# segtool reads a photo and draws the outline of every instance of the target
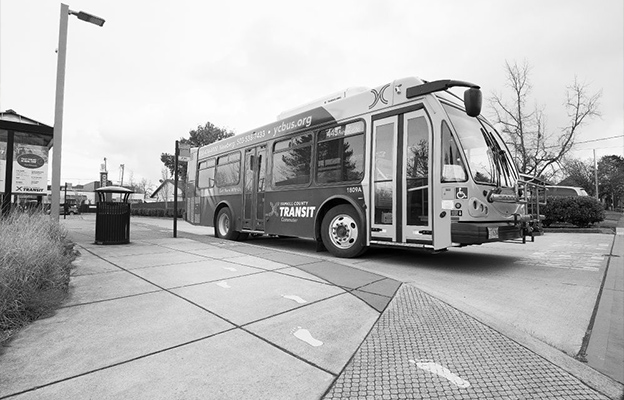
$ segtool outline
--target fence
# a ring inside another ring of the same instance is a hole
[[[131,204],[131,215],[155,217],[164,217],[173,218],[174,216],[173,202],[155,202],[153,203],[135,203]],[[180,201],[178,204],[177,217],[182,219],[185,211],[184,202]]]

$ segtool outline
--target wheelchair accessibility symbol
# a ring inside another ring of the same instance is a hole
[[[468,192],[467,187],[457,187],[455,193],[455,198],[458,199],[467,199],[468,197]]]

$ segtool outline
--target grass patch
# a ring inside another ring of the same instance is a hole
[[[597,225],[601,227],[609,228],[622,227],[622,223],[620,221],[622,218],[623,214],[622,212],[614,211],[605,211],[605,219],[599,223]]]
[[[605,211],[605,217],[603,221],[597,222],[591,225],[589,228],[602,233],[616,233],[616,227],[624,227],[623,213],[618,211]],[[560,222],[556,222],[551,224],[548,228],[549,231],[557,231],[563,229],[567,232],[582,231],[588,229],[580,228],[570,223]]]
[[[5,217],[0,217],[0,343],[5,342],[21,328],[32,321],[50,314],[66,298],[70,277],[71,263],[75,257],[72,244],[67,238],[67,232],[62,226],[43,213],[28,213],[14,212]]]

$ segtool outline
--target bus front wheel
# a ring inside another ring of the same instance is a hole
[[[230,210],[227,206],[218,211],[215,227],[215,236],[219,238],[230,240],[237,240],[239,237],[239,232],[234,230],[234,221]]]
[[[323,219],[321,227],[321,236],[324,245],[330,253],[337,257],[346,258],[356,257],[364,252],[366,248],[364,245],[364,232],[361,221],[353,207],[346,205],[340,205],[333,208],[327,213]]]

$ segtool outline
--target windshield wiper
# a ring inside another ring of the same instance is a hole
[[[509,179],[512,175],[512,168],[510,167],[508,158],[506,156],[506,152],[502,149],[492,133],[481,127],[481,131],[485,139],[487,144],[492,151],[495,165],[496,165],[498,174],[497,181],[497,186],[500,186],[501,180],[501,175],[504,175],[505,183],[507,185],[511,185]]]
[[[500,182],[501,168],[502,170],[499,151],[497,149],[494,144],[495,140],[482,126],[480,130],[489,149],[492,155],[492,161],[495,171],[496,175],[495,180],[496,187],[501,187]]]

